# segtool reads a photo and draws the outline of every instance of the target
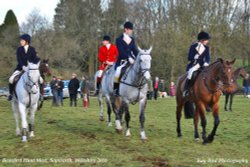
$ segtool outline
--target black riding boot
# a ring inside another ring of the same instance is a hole
[[[96,90],[94,94],[94,96],[97,96],[99,93],[100,86],[100,82],[98,81],[97,80],[96,86]]]
[[[12,99],[13,94],[14,90],[14,85],[9,83],[9,92],[8,101],[11,101]]]
[[[190,85],[191,80],[187,79],[186,79],[184,87],[183,96],[184,97],[188,96],[189,95],[189,91]]]
[[[119,83],[114,83],[114,94],[115,96],[119,96]]]

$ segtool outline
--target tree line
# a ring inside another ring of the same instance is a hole
[[[196,0],[60,0],[55,9],[54,21],[51,24],[46,18],[40,14],[38,10],[34,10],[27,16],[27,22],[20,25],[13,19],[14,25],[7,21],[9,17],[7,12],[4,23],[0,26],[0,72],[1,80],[7,81],[8,77],[15,65],[15,50],[18,45],[18,35],[25,32],[32,35],[32,44],[37,49],[38,55],[42,58],[49,58],[51,67],[56,74],[66,77],[72,71],[92,77],[98,68],[98,48],[100,47],[102,38],[105,34],[109,34],[113,42],[123,31],[123,23],[128,20],[134,23],[134,35],[138,45],[142,48],[148,48],[153,45],[152,58],[152,75],[165,79],[168,82],[177,80],[178,76],[185,72],[187,61],[187,57],[189,46],[196,41],[196,37],[200,30],[209,32],[212,37],[210,44],[210,49],[212,61],[216,60],[219,57],[226,59],[238,58],[238,66],[250,66],[250,4],[249,0],[208,0],[204,1]],[[15,18],[14,13],[11,18]]]

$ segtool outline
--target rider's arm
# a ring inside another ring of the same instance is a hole
[[[135,40],[133,38],[132,42],[134,42],[132,44],[133,48],[132,46],[132,51],[135,57],[137,57],[138,53],[138,51],[137,47],[135,43]]]
[[[28,60],[31,62],[35,64],[37,64],[40,60],[40,59],[37,55],[37,53],[35,49],[36,48],[34,48],[30,46],[31,54],[31,60]]]
[[[128,56],[127,51],[126,51],[124,46],[121,40],[121,38],[118,38],[116,41],[116,45],[118,49],[119,55],[119,59],[128,59]]]
[[[206,50],[204,54],[205,54],[205,62],[209,64],[210,62],[210,54],[209,47],[206,46]]]
[[[104,63],[106,60],[104,52],[102,48],[102,47],[99,49],[98,58],[101,63]]]
[[[194,45],[192,45],[189,50],[188,59],[189,61],[193,61],[194,60],[194,56],[195,56],[197,52],[196,51]]]
[[[16,56],[18,64],[17,67],[18,65],[18,69],[22,69],[22,68],[24,65],[21,55],[21,47],[19,47],[18,49],[17,47]]]

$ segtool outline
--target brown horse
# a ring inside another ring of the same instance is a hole
[[[195,82],[190,89],[189,96],[184,98],[182,94],[183,94],[184,86],[187,74],[181,76],[178,81],[177,90],[176,100],[177,104],[176,110],[177,128],[177,133],[178,137],[182,137],[180,122],[182,113],[181,113],[183,106],[187,101],[191,101],[195,104],[194,119],[194,136],[197,141],[199,138],[198,128],[199,116],[201,119],[202,130],[203,128],[202,134],[203,142],[204,144],[212,142],[216,133],[216,131],[220,121],[219,118],[219,100],[223,90],[226,86],[230,85],[232,74],[231,65],[236,61],[229,62],[222,59],[218,59],[217,61],[213,63],[208,67],[200,72],[196,78]],[[206,125],[207,123],[205,113],[206,115],[206,107],[209,106],[212,110],[213,115],[214,119],[214,126],[212,131],[210,135],[206,138]]]
[[[40,74],[43,79],[43,83],[41,84],[40,85],[40,95],[41,93],[40,97],[41,97],[39,101],[38,110],[40,110],[42,108],[43,104],[43,103],[44,87],[46,82],[45,79],[46,75],[49,76],[51,76],[51,70],[50,70],[48,62],[49,62],[49,59],[45,59],[41,61],[39,68]]]
[[[228,100],[230,96],[230,101],[229,110],[232,111],[232,107],[233,99],[234,95],[239,91],[239,87],[237,83],[237,79],[238,79],[240,75],[243,78],[247,78],[248,76],[248,74],[246,70],[242,67],[241,67],[237,69],[233,72],[232,80],[232,84],[229,87],[224,90],[225,98],[225,103],[224,110],[227,111],[228,111],[227,108]]]

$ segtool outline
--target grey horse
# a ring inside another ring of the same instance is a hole
[[[122,111],[124,110],[125,114],[126,126],[126,136],[131,136],[129,124],[130,118],[129,108],[129,104],[139,102],[140,117],[141,129],[140,135],[142,140],[147,139],[144,129],[145,116],[144,111],[146,107],[146,102],[147,98],[146,97],[148,89],[147,81],[151,78],[150,72],[151,64],[151,55],[152,47],[147,50],[143,50],[138,47],[139,52],[134,64],[129,67],[128,68],[125,73],[121,78],[120,83],[120,89],[119,87],[120,96],[118,97],[114,96],[113,92],[113,88],[114,76],[115,72],[114,67],[112,67],[106,71],[103,77],[100,90],[99,97],[101,108],[101,116],[103,116],[102,96],[105,96],[107,104],[109,116],[109,126],[111,121],[110,115],[112,110],[114,111],[116,119],[116,129],[118,132],[122,131],[121,121],[122,117]]]

